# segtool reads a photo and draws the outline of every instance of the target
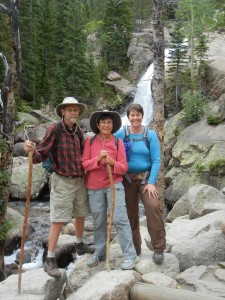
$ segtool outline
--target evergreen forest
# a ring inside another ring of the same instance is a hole
[[[73,95],[87,104],[94,106],[99,98],[113,97],[108,89],[100,84],[110,69],[128,77],[129,60],[126,56],[132,33],[142,31],[146,23],[151,23],[152,15],[152,0],[75,0],[71,1],[47,0],[22,0],[19,5],[19,28],[22,52],[21,71],[18,87],[15,92],[15,101],[17,110],[25,110],[31,108],[39,108],[48,104],[53,107],[62,101],[65,96]],[[207,49],[207,32],[225,27],[225,5],[223,0],[164,0],[164,26],[170,26],[172,21],[169,72],[170,81],[168,99],[173,102],[178,110],[190,100],[190,95],[194,94],[197,102],[202,106],[202,101],[200,96],[204,80],[205,65],[204,60]],[[0,52],[11,64],[12,46],[9,23],[9,16],[3,8],[9,6],[10,1],[2,0],[0,12]],[[95,34],[101,49],[101,62],[96,64],[93,57],[91,46],[87,41],[87,37]],[[4,80],[4,63],[0,59],[0,89]],[[189,82],[184,78],[188,77],[192,78]]]

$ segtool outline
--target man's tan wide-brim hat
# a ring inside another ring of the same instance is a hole
[[[61,109],[62,109],[69,105],[74,105],[74,104],[78,106],[80,110],[79,115],[80,116],[84,111],[86,107],[85,104],[79,103],[78,100],[77,100],[73,97],[67,97],[65,98],[64,98],[63,102],[56,107],[56,112],[59,117],[62,117]]]
[[[92,131],[96,134],[99,133],[99,130],[97,122],[100,117],[104,115],[108,115],[112,117],[113,119],[113,126],[112,133],[114,133],[118,131],[121,127],[122,125],[122,121],[120,116],[119,113],[118,113],[114,111],[102,110],[104,111],[97,111],[93,113],[92,114],[90,118],[90,127]]]

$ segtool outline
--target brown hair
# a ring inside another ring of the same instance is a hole
[[[106,113],[105,114],[101,114],[97,119],[96,122],[98,126],[100,122],[101,121],[109,119],[112,119],[110,120],[114,121],[114,118],[110,115]]]
[[[140,104],[134,103],[132,104],[130,104],[126,111],[127,117],[129,117],[129,115],[133,110],[142,114],[143,117],[144,113],[143,108]]]

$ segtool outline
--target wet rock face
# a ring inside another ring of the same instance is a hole
[[[152,62],[153,58],[153,53],[150,49],[150,47],[153,43],[153,34],[151,30],[148,31],[139,33],[134,33],[132,34],[132,38],[128,49],[128,53],[127,54],[130,60],[130,64],[129,73],[130,78],[134,80],[138,80],[143,73],[146,68],[146,66],[150,64]]]

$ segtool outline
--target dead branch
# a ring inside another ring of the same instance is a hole
[[[8,10],[6,6],[0,3],[0,12],[3,11],[9,12],[8,11]]]
[[[4,73],[4,77],[6,78],[8,74],[9,68],[9,67],[6,56],[1,52],[0,51],[0,56],[2,59],[4,66],[4,71],[5,69]]]

